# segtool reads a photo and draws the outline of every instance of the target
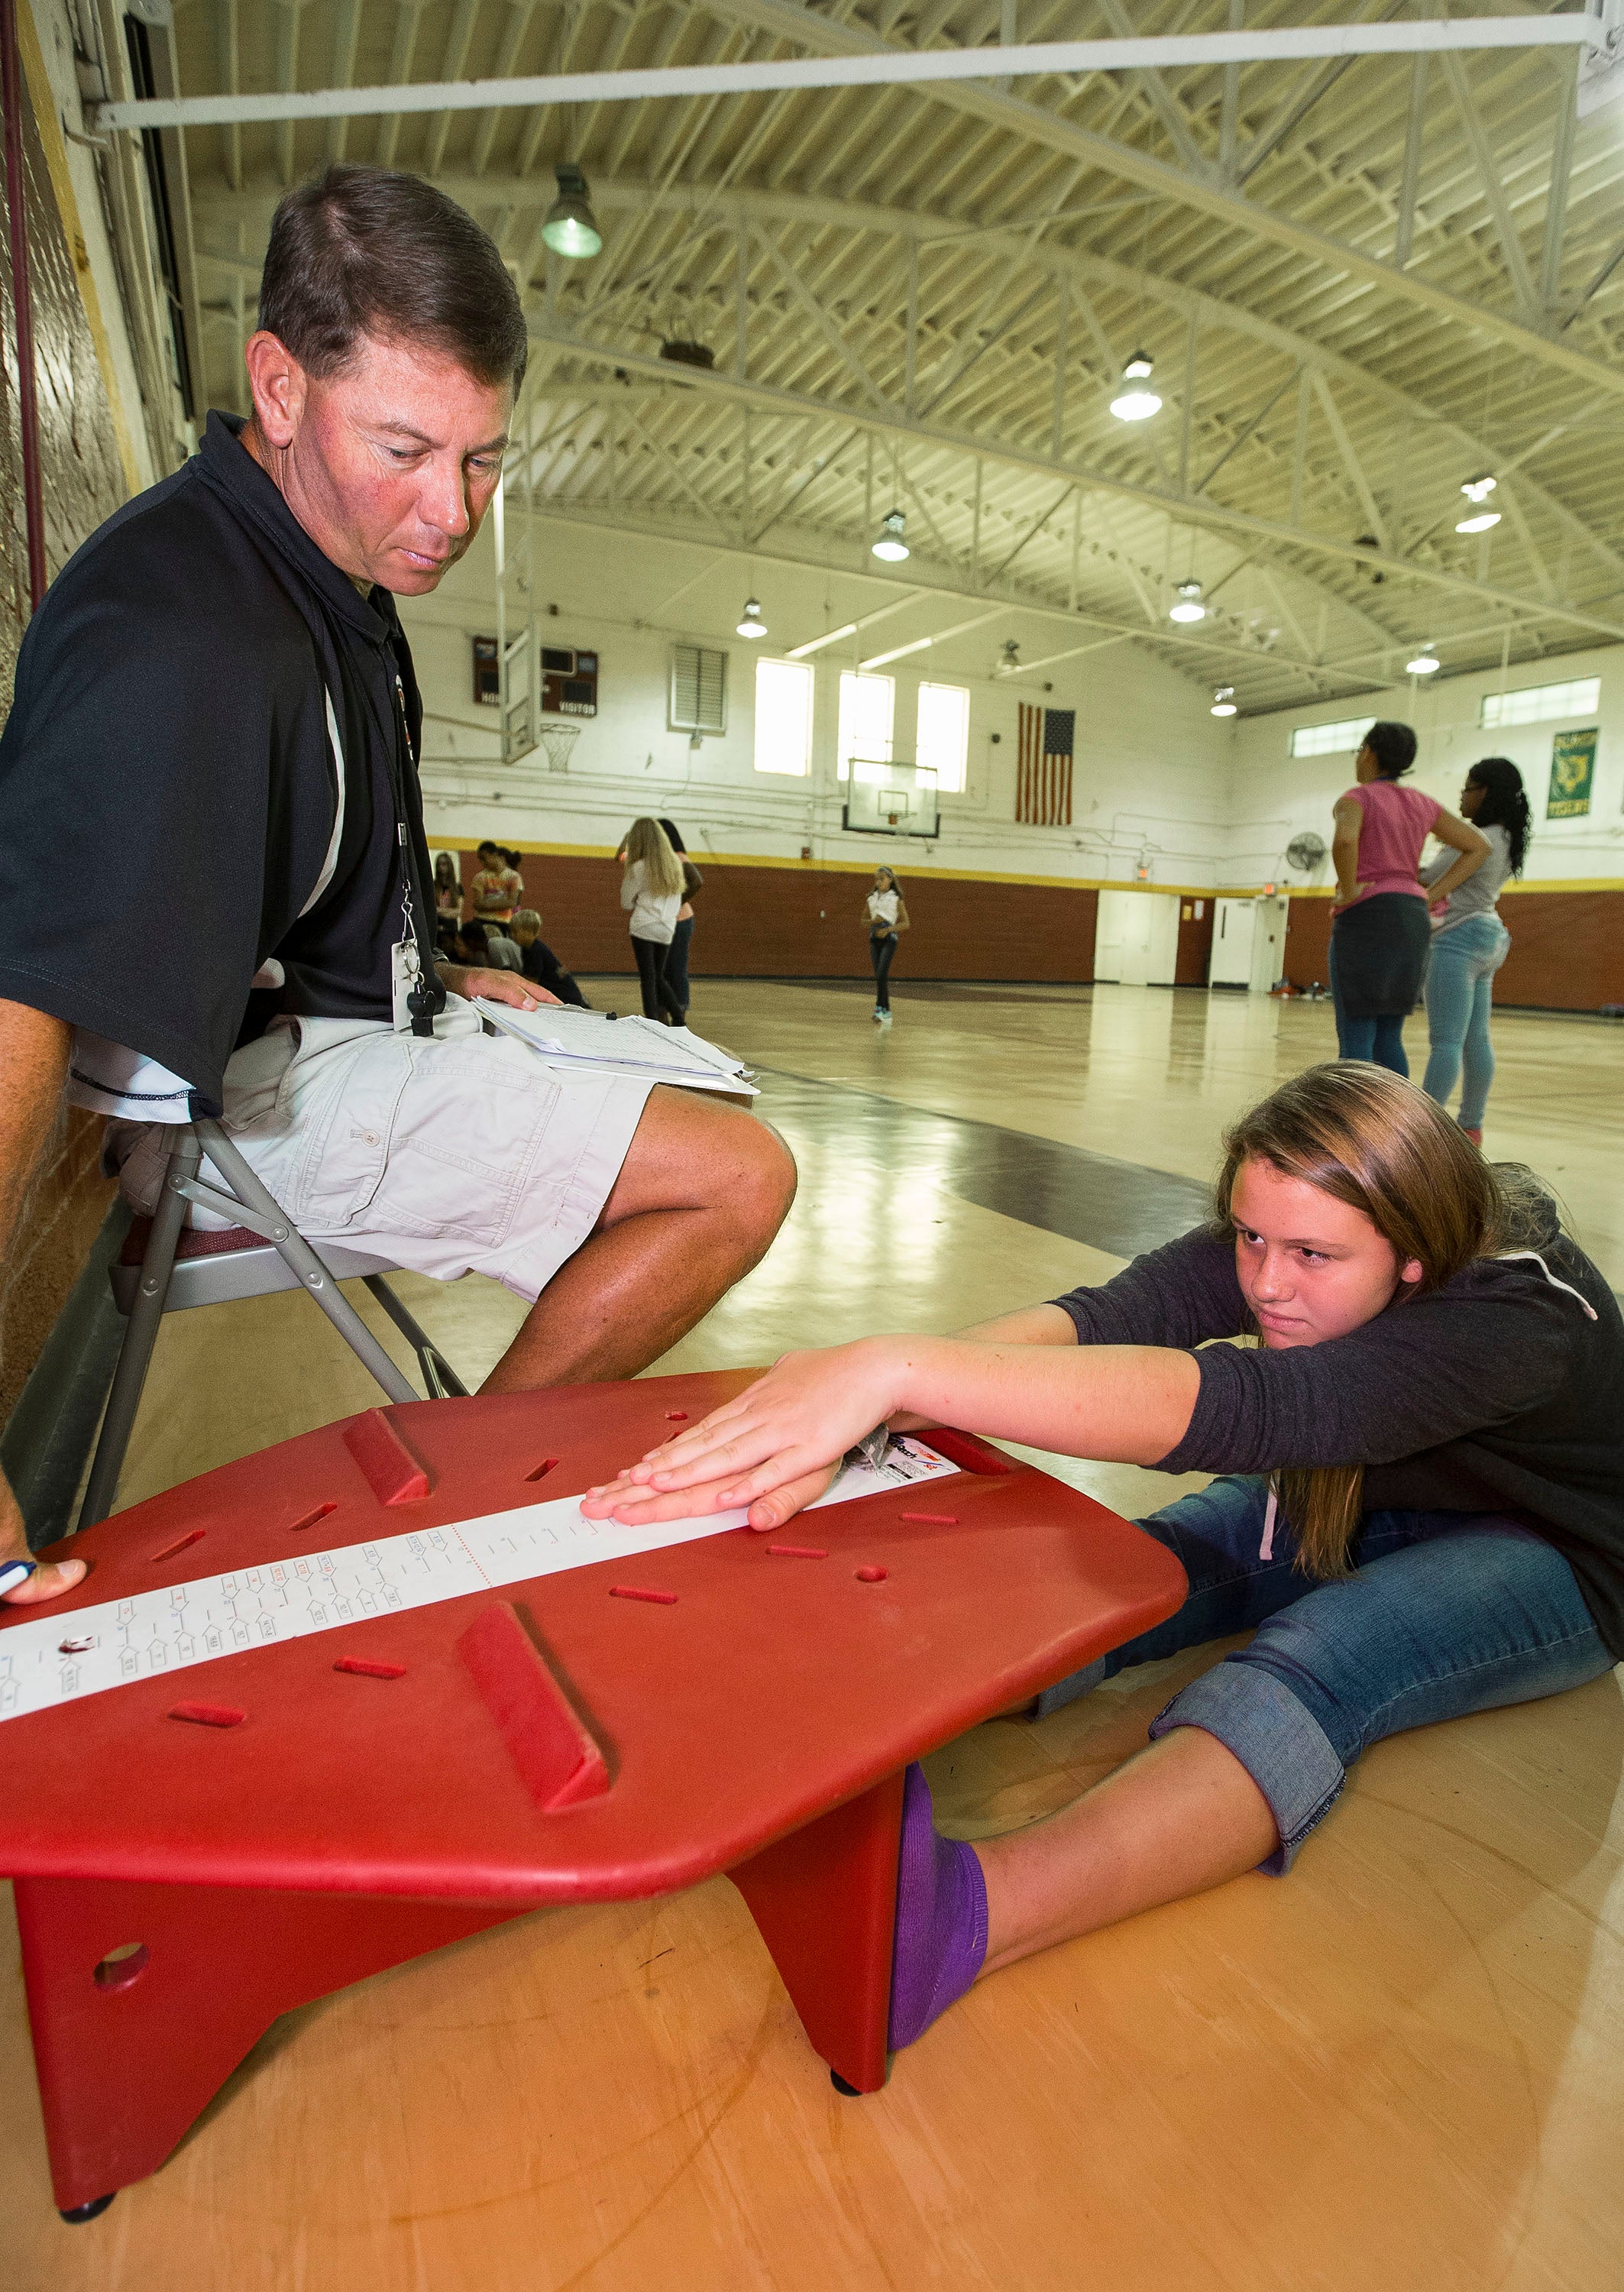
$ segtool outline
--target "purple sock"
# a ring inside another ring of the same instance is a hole
[[[978,1859],[970,1844],[943,1839],[933,1828],[931,1795],[919,1764],[906,1769],[899,1857],[896,1929],[889,2014],[888,2043],[893,2051],[910,2045],[972,1985],[985,1960],[987,1944],[987,1909],[985,1882]]]

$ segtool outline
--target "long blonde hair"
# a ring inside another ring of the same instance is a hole
[[[1555,1207],[1531,1173],[1516,1165],[1490,1166],[1451,1118],[1420,1090],[1384,1068],[1340,1061],[1311,1068],[1283,1085],[1226,1133],[1224,1162],[1215,1187],[1215,1216],[1226,1235],[1232,1231],[1231,1197],[1242,1164],[1256,1158],[1364,1213],[1395,1251],[1400,1266],[1417,1261],[1422,1273],[1389,1307],[1443,1287],[1475,1260],[1549,1239]],[[1347,1552],[1362,1517],[1364,1467],[1363,1464],[1277,1471],[1272,1481],[1298,1546],[1297,1564],[1309,1575],[1326,1578],[1348,1573]]]
[[[664,898],[681,895],[685,882],[681,863],[657,819],[647,816],[635,819],[623,844],[627,869],[640,864],[643,869],[643,888],[655,897]]]

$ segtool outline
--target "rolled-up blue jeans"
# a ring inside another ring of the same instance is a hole
[[[1603,1675],[1613,1665],[1568,1563],[1552,1545],[1516,1523],[1493,1515],[1394,1511],[1366,1513],[1350,1554],[1354,1574],[1324,1583],[1301,1573],[1289,1525],[1277,1517],[1270,1557],[1263,1557],[1267,1481],[1227,1477],[1138,1523],[1181,1560],[1191,1587],[1179,1613],[1047,1691],[1039,1711],[1052,1711],[1122,1670],[1255,1627],[1253,1639],[1181,1691],[1150,1725],[1153,1741],[1180,1725],[1198,1727],[1225,1744],[1253,1779],[1274,1814],[1281,1845],[1260,1867],[1282,1874],[1341,1791],[1347,1771],[1366,1747],[1395,1731],[1549,1695]]]
[[[1481,1129],[1495,1067],[1490,1029],[1493,980],[1510,949],[1510,936],[1496,913],[1473,915],[1435,935],[1424,990],[1431,1047],[1422,1087],[1440,1104],[1447,1106],[1458,1080],[1464,1080],[1458,1120],[1464,1128]]]

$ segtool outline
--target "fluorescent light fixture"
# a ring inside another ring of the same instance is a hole
[[[905,522],[904,514],[899,508],[894,508],[882,520],[880,532],[872,545],[872,553],[877,558],[888,562],[898,562],[909,558],[910,551],[904,537]]]
[[[1110,411],[1117,418],[1125,422],[1135,422],[1151,417],[1161,410],[1162,399],[1149,385],[1154,362],[1144,351],[1136,351],[1123,367],[1122,391],[1110,402]]]
[[[1224,685],[1216,689],[1210,713],[1215,717],[1225,718],[1234,716],[1237,712],[1233,686]]]
[[[792,661],[801,659],[829,644],[841,641],[856,634],[859,625],[854,620],[791,650],[785,657]]]
[[[938,639],[933,635],[924,637],[896,649],[860,660],[858,664],[858,674],[866,674],[884,666],[894,660],[908,657],[934,646]]]
[[[1206,617],[1208,609],[1202,600],[1202,584],[1191,577],[1178,585],[1178,601],[1170,610],[1170,618],[1177,624],[1195,624]]]
[[[591,205],[587,183],[579,165],[563,161],[554,165],[559,194],[543,220],[541,235],[545,246],[560,256],[576,260],[596,256],[602,249],[601,231]]]
[[[1437,672],[1442,665],[1431,647],[1426,647],[1406,663],[1406,674],[1416,676],[1428,676]]]
[[[1454,530],[1465,536],[1487,531],[1500,521],[1500,512],[1482,506],[1496,488],[1497,481],[1492,475],[1485,475],[1462,483],[1460,491],[1473,507],[1470,512],[1457,521]]]
[[[761,616],[761,609],[759,601],[752,597],[746,601],[741,619],[736,625],[736,634],[741,637],[752,640],[763,637],[768,634],[767,626]]]

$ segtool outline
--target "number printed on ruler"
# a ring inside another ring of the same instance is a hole
[[[24,1715],[145,1678],[160,1677],[224,1657],[550,1574],[676,1545],[744,1525],[743,1510],[639,1528],[582,1518],[578,1497],[567,1497],[372,1541],[279,1560],[70,1610],[6,1610],[19,1620],[0,1625],[0,1720]],[[880,1466],[848,1465],[819,1503],[820,1507],[953,1474],[959,1469],[920,1441],[897,1441]]]

